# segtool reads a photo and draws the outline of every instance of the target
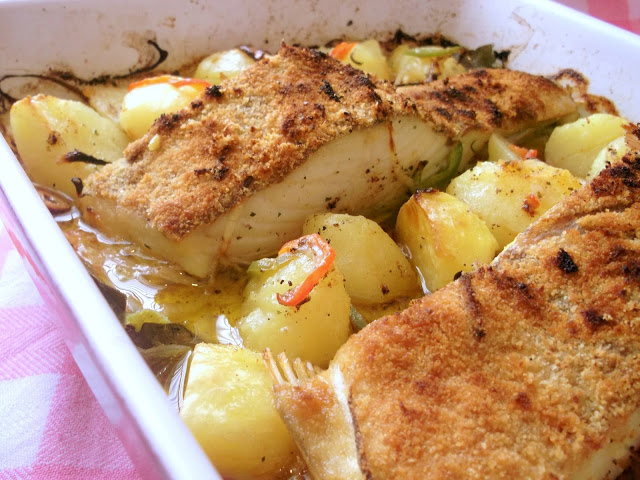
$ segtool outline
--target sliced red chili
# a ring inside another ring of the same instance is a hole
[[[211,85],[211,83],[202,79],[181,77],[169,75],[162,75],[160,76],[150,77],[131,83],[128,88],[129,91],[134,90],[136,88],[158,84],[168,84],[178,88],[189,85],[203,90]]]
[[[345,60],[348,56],[351,51],[357,44],[357,42],[340,42],[331,50],[330,55],[335,58],[339,60]]]
[[[523,159],[533,159],[538,157],[538,153],[536,149],[526,149],[526,148],[511,144],[509,145],[509,149]]]
[[[522,209],[528,214],[532,217],[536,214],[536,209],[540,206],[540,202],[538,198],[533,194],[528,194],[523,203]]]
[[[332,247],[319,235],[314,233],[299,238],[286,243],[279,251],[279,255],[302,249],[311,249],[315,262],[314,270],[299,284],[294,287],[283,294],[277,294],[277,300],[281,305],[290,306],[297,306],[303,303],[313,289],[328,272],[333,264],[336,254]]]

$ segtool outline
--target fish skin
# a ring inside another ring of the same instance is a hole
[[[337,353],[328,370],[296,386],[289,383],[274,385],[277,407],[295,438],[314,478],[392,479],[511,478],[533,479],[604,478],[623,464],[631,446],[640,443],[640,187],[640,152],[636,149],[628,153],[621,164],[612,166],[547,212],[523,233],[488,266],[483,266],[414,303],[403,312],[377,320],[351,338]],[[597,455],[620,440],[625,447],[609,454],[597,470]],[[640,146],[640,127],[633,127],[627,137],[628,145]],[[341,451],[345,461],[336,464]],[[315,444],[327,449],[324,455]]]
[[[419,117],[452,140],[477,129],[487,133],[496,128],[506,130],[559,118],[577,109],[567,92],[541,77],[501,70],[494,72],[482,70],[460,77],[396,91],[391,84],[378,80],[319,52],[305,48],[283,45],[278,55],[264,59],[192,103],[191,107],[158,119],[147,134],[129,146],[124,159],[113,163],[85,180],[84,197],[93,197],[120,210],[131,211],[151,229],[176,242],[202,227],[210,224],[254,193],[280,181],[321,146],[356,129],[362,129],[403,116]],[[519,99],[523,84],[545,87],[533,89],[542,96],[529,94]],[[457,91],[468,92],[458,98],[452,94],[454,85],[460,85]],[[149,143],[160,137],[159,148],[150,150]]]

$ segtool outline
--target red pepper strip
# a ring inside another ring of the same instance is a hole
[[[286,243],[279,251],[279,255],[304,248],[310,247],[312,250],[317,263],[314,270],[307,276],[303,282],[281,295],[277,293],[277,300],[281,305],[290,306],[296,306],[301,304],[308,296],[312,290],[327,273],[333,264],[336,254],[334,249],[319,235],[314,233]]]
[[[532,217],[536,214],[536,209],[540,206],[540,202],[538,198],[533,194],[529,194],[525,199],[522,208],[524,211]]]
[[[207,81],[202,79],[190,78],[186,78],[168,75],[160,75],[162,76],[150,77],[134,82],[129,85],[128,90],[130,91],[136,88],[157,84],[167,83],[177,88],[188,85],[198,88],[203,89],[212,85]]]
[[[357,42],[342,42],[338,44],[331,50],[330,55],[339,60],[345,60],[353,48],[357,45]]]
[[[509,149],[515,153],[523,159],[528,159],[537,158],[538,154],[537,150],[535,149],[528,149],[511,144],[510,146],[509,144]]]

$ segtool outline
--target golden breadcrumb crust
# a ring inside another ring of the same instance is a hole
[[[338,398],[347,398],[351,418],[342,422],[353,425],[352,443],[356,448],[361,472],[348,478],[399,479],[543,479],[586,478],[584,470],[597,453],[617,441],[629,442],[640,438],[637,423],[629,434],[626,430],[640,415],[640,155],[637,149],[626,156],[623,163],[606,169],[590,183],[558,204],[520,236],[489,266],[483,266],[416,302],[403,312],[376,321],[355,335],[339,350],[327,373],[314,378],[305,386],[276,386],[277,405],[303,451],[313,444],[314,438],[331,436],[332,432],[318,427],[318,412],[303,409],[323,382],[335,389],[332,402],[323,398],[324,416],[340,411]],[[324,478],[322,462],[309,466],[317,478]],[[335,387],[336,367],[344,377],[344,386]]]

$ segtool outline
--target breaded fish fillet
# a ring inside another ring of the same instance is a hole
[[[507,134],[533,125],[553,121],[576,111],[576,106],[567,92],[545,78],[503,70],[463,75],[460,79],[434,83],[408,90],[409,96],[396,92],[394,88],[317,51],[284,45],[278,55],[265,59],[218,87],[209,88],[191,107],[172,115],[162,116],[144,137],[129,146],[125,159],[112,163],[87,179],[81,202],[85,220],[105,231],[148,246],[155,254],[173,261],[195,275],[204,276],[212,270],[218,257],[241,263],[274,254],[285,241],[300,235],[303,221],[310,214],[328,210],[378,217],[391,214],[416,186],[417,179],[427,177],[445,168],[449,151],[456,140],[464,144],[463,163],[482,147],[495,129]]]
[[[631,447],[640,444],[640,153],[637,149],[549,211],[512,243],[493,263],[466,274],[440,290],[417,301],[401,313],[377,320],[354,336],[340,349],[327,371],[310,378],[298,368],[301,381],[289,370],[289,380],[275,386],[277,405],[300,448],[315,479],[600,479],[618,475]],[[635,143],[640,139],[640,128],[635,128]]]

